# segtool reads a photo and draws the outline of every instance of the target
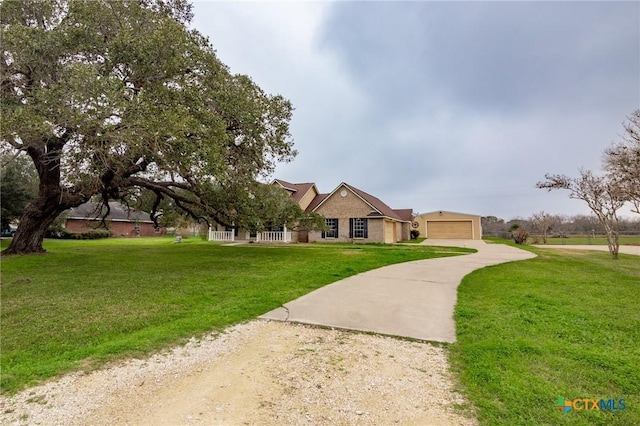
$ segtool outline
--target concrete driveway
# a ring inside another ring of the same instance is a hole
[[[457,298],[457,287],[464,276],[473,271],[490,265],[532,258],[536,256],[527,251],[500,244],[487,244],[482,241],[462,240],[427,240],[423,244],[474,248],[479,251],[473,254],[408,262],[385,267],[359,274],[326,286],[299,298],[263,315],[263,319],[286,321],[378,333],[431,341],[454,342],[456,337],[453,313]]]

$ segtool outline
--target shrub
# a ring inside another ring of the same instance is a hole
[[[522,227],[518,226],[511,231],[511,236],[514,240],[516,244],[522,244],[526,243],[528,236],[528,232]]]
[[[56,226],[52,226],[47,229],[45,236],[47,238],[68,239],[71,233],[64,228]]]
[[[94,229],[96,230],[92,230],[81,233],[81,239],[98,239],[107,238],[111,236],[111,234],[109,230],[100,230]]]
[[[419,230],[411,230],[410,233],[410,239],[416,239],[418,238],[420,234]]]
[[[55,228],[50,228],[46,234],[47,238],[67,239],[80,240],[89,240],[107,238],[111,236],[110,230],[99,229],[94,229],[79,233],[71,232],[64,228]]]

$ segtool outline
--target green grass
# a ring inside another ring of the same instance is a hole
[[[356,245],[351,244],[266,246],[262,245],[227,246],[189,239],[180,244],[172,244],[172,239],[112,239],[88,241],[45,241],[46,254],[2,258],[1,295],[1,342],[2,392],[13,393],[27,386],[68,371],[94,368],[107,362],[129,356],[140,356],[183,341],[187,338],[254,318],[306,293],[342,278],[385,265],[413,260],[451,255],[451,249],[422,246]]]
[[[607,245],[607,240],[605,236],[596,236],[592,238],[588,236],[574,236],[567,238],[547,238],[547,244],[554,245],[590,245],[588,244],[597,245]],[[629,236],[623,235],[619,237],[619,245],[640,245],[640,236]],[[542,240],[540,237],[540,242],[542,245]],[[530,238],[529,243],[533,240]]]
[[[426,240],[426,238],[420,237],[417,238],[408,240],[405,240],[401,241],[401,243],[406,244],[419,244]]]
[[[637,256],[623,255],[615,262],[605,253],[530,249],[540,255],[534,259],[484,268],[466,276],[459,288],[458,304],[455,313],[458,341],[449,347],[452,367],[458,376],[464,393],[475,407],[482,425],[639,425],[640,418],[640,260]],[[622,411],[569,411],[566,415],[553,408],[560,397],[570,400],[581,398],[626,400],[626,409]]]

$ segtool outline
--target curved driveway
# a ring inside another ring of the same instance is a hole
[[[430,341],[455,342],[455,327],[453,313],[457,298],[457,287],[464,276],[475,270],[491,265],[536,257],[534,253],[501,244],[487,244],[482,241],[460,240],[426,240],[423,244],[446,246],[469,247],[479,251],[473,254],[408,262],[385,267],[359,274],[328,285],[299,298],[263,315],[263,319],[286,321],[378,333]]]

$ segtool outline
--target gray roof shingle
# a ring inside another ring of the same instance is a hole
[[[118,202],[113,201],[108,203],[110,211],[105,220],[118,221],[123,221],[153,223],[149,213],[127,207]],[[106,212],[106,208],[103,204],[101,209],[99,209],[100,203],[88,202],[68,210],[67,219],[94,220],[100,220]]]

